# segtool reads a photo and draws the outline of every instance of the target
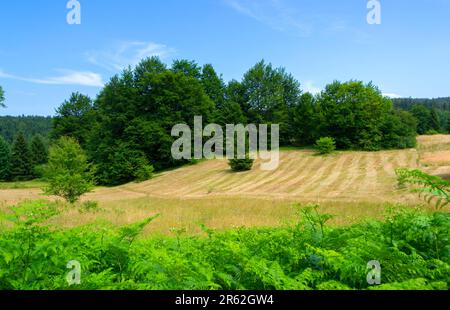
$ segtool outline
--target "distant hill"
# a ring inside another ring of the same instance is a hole
[[[410,108],[412,105],[417,104],[423,105],[429,108],[450,111],[450,97],[444,97],[442,98],[427,99],[425,98],[401,98],[393,99],[394,105],[397,108],[406,110]]]
[[[44,138],[48,138],[50,131],[52,127],[52,117],[32,116],[0,116],[0,135],[4,137],[10,144],[18,132],[21,131],[25,134],[26,137],[29,141],[34,135],[38,134],[44,137]]]

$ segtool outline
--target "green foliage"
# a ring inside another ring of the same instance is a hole
[[[0,136],[3,136],[8,143],[12,144],[16,136],[21,132],[24,134],[27,141],[31,140],[33,136],[38,135],[42,136],[46,141],[52,126],[52,117],[30,116],[0,116]]]
[[[272,64],[267,64],[263,61],[261,61],[245,73],[241,85],[243,91],[240,103],[249,123],[258,124],[280,124],[280,144],[283,145],[289,144],[292,139],[289,123],[290,116],[289,115],[291,108],[297,104],[301,93],[299,82],[283,68],[273,68]]]
[[[143,182],[151,179],[152,177],[153,179],[154,172],[154,168],[152,165],[144,164],[145,165],[141,165],[136,171],[135,174],[135,178],[137,182]]]
[[[317,103],[322,113],[324,122],[322,132],[322,136],[332,136],[336,141],[337,148],[348,149],[378,150],[382,148],[382,142],[384,138],[382,134],[381,127],[385,119],[392,111],[392,102],[387,98],[382,96],[381,92],[374,85],[370,83],[366,85],[358,81],[352,81],[345,83],[341,83],[337,81],[326,86],[325,90],[317,96]]]
[[[4,100],[5,102],[4,92],[2,87],[0,85],[0,107],[5,107]]]
[[[292,108],[292,112],[290,114],[290,130],[292,133],[293,143],[297,145],[312,145],[318,139],[321,129],[319,124],[324,124],[324,120],[322,118],[321,112],[316,102],[316,98],[310,93],[303,93],[301,96],[297,104]]]
[[[254,161],[253,159],[249,158],[248,154],[245,159],[241,159],[235,158],[229,160],[229,164],[231,169],[235,172],[239,172],[248,171],[252,169]]]
[[[74,138],[62,137],[50,148],[48,164],[43,168],[44,177],[49,183],[45,190],[47,194],[60,196],[72,203],[76,202],[80,196],[90,191],[93,187],[93,170],[90,164],[88,164],[86,155]]]
[[[46,224],[55,216],[66,210],[64,205],[42,201],[35,201],[15,206],[0,216],[1,221],[9,221],[9,225],[0,226],[0,289],[60,290],[65,289],[148,290],[211,289],[234,290],[296,290],[399,289],[403,290],[422,289],[447,290],[450,276],[450,242],[448,232],[450,228],[450,213],[423,213],[417,210],[394,208],[385,221],[372,221],[347,227],[333,228],[325,226],[331,215],[321,214],[316,204],[299,209],[300,220],[297,225],[277,228],[242,228],[219,232],[203,228],[208,236],[186,236],[182,228],[174,230],[176,236],[141,236],[142,230],[158,217],[152,217],[138,223],[117,228],[106,224],[97,224],[63,230]],[[69,286],[66,280],[68,261],[77,260],[82,264],[81,285]],[[381,286],[370,286],[367,282],[367,262],[377,259],[381,264]]]
[[[10,166],[11,168],[10,173],[12,180],[16,181],[20,181],[29,180],[33,178],[33,169],[31,159],[31,155],[28,143],[27,142],[23,133],[19,132],[12,146],[11,153],[11,159]]]
[[[36,177],[40,177],[42,176],[41,171],[41,166],[47,163],[48,159],[48,152],[47,147],[44,143],[43,139],[39,136],[35,135],[31,141],[30,149],[31,163],[34,168],[33,175]]]
[[[175,61],[172,70],[166,69],[156,58],[152,58],[143,61],[133,70],[126,70],[119,76],[113,77],[99,95],[94,105],[97,117],[97,121],[87,147],[88,153],[98,169],[98,178],[101,183],[114,185],[132,181],[135,177],[135,171],[146,165],[153,165],[156,170],[168,168],[183,164],[186,162],[174,160],[171,154],[171,147],[176,138],[171,136],[172,127],[177,124],[187,124],[193,127],[194,117],[201,114],[205,123],[213,121],[214,104],[205,92],[198,73],[199,69],[195,63],[184,61]],[[147,164],[141,166],[142,161]]]
[[[414,148],[417,143],[416,137],[417,133],[417,121],[412,114],[406,111],[394,110],[386,116],[380,128],[383,138],[381,144],[382,148],[387,149],[397,149]]]
[[[10,154],[10,148],[8,144],[4,139],[4,138],[0,136],[0,181],[5,181],[9,180],[10,176],[10,159],[11,161]]]
[[[417,104],[412,106],[410,110],[412,114],[418,121],[417,133],[422,135],[424,134],[431,129],[432,129],[431,122],[431,110],[422,105],[417,105]]]
[[[414,188],[413,191],[420,194],[429,203],[434,202],[436,209],[443,208],[450,203],[450,182],[443,179],[437,176],[433,176],[425,173],[419,170],[414,170],[403,168],[398,168],[396,172],[398,179],[399,186],[403,186],[408,184],[418,186],[418,188]]]
[[[336,143],[334,139],[330,137],[323,137],[316,141],[316,142],[315,146],[319,154],[324,155],[333,153],[336,149]]]
[[[440,132],[436,130],[432,129],[428,130],[423,134],[428,135],[436,135],[440,134]]]
[[[95,112],[93,111],[92,100],[88,97],[77,92],[72,94],[69,100],[64,102],[56,111],[56,115],[53,119],[53,127],[51,133],[51,137],[56,140],[64,136],[71,137],[77,140],[83,147],[87,141],[94,122]]]

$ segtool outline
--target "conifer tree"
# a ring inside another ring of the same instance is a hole
[[[17,136],[13,144],[11,154],[11,179],[20,181],[23,180],[28,180],[32,178],[32,168],[30,152],[27,142],[23,133],[21,131]]]
[[[42,138],[38,135],[37,135],[32,138],[32,139],[30,147],[31,155],[31,161],[33,166],[41,165],[47,163],[48,159],[48,152]]]
[[[10,172],[10,149],[8,144],[2,136],[0,136],[0,181],[5,181],[9,180]]]

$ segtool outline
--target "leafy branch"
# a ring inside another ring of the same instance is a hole
[[[412,185],[418,186],[411,191],[417,193],[422,197],[430,204],[435,199],[435,209],[442,209],[450,203],[450,182],[436,176],[433,176],[416,169],[398,168],[396,172],[398,179],[399,186]]]

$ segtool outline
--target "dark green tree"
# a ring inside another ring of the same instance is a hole
[[[424,134],[432,128],[431,125],[431,110],[422,105],[416,104],[411,107],[411,112],[414,117],[418,120],[418,124],[417,131],[420,135]]]
[[[31,162],[33,169],[34,176],[37,177],[39,176],[39,167],[42,165],[47,163],[48,159],[48,151],[46,146],[43,140],[40,136],[37,135],[32,138],[30,146],[30,150]]]
[[[9,145],[1,135],[0,138],[0,181],[8,181],[10,177],[10,149]]]
[[[318,108],[314,96],[309,93],[303,93],[296,106],[294,106],[290,115],[290,131],[295,145],[311,145],[319,138],[320,126],[323,123],[321,119],[321,113]]]
[[[181,59],[183,60],[176,60],[173,62],[171,70],[175,73],[180,73],[198,80],[200,80],[202,76],[202,70],[200,66],[194,61],[192,61]]]
[[[398,149],[411,148],[415,147],[417,142],[416,138],[417,134],[417,119],[410,113],[406,111],[400,110],[394,110],[386,116],[381,126],[381,131],[383,136],[382,143],[382,148],[389,149]]]
[[[5,107],[4,100],[5,102],[4,92],[1,86],[0,87],[0,107]]]
[[[430,122],[431,129],[436,131],[439,132],[442,130],[441,125],[440,116],[437,110],[436,109],[432,109],[431,111],[431,115]]]
[[[447,132],[450,133],[450,112],[447,112]]]
[[[212,65],[208,64],[203,66],[201,76],[201,81],[203,88],[210,99],[214,102],[217,109],[220,110],[223,106],[225,98],[225,84],[222,78],[218,76]]]
[[[79,93],[73,93],[68,101],[65,101],[61,106],[57,108],[55,117],[53,120],[53,128],[51,133],[52,139],[58,139],[64,136],[72,137],[78,141],[81,145],[85,145],[94,122],[95,121],[92,101],[89,97]]]
[[[33,172],[29,147],[23,133],[21,131],[17,136],[12,146],[11,157],[11,178],[16,181],[29,180],[33,178]]]
[[[333,137],[336,141],[337,147],[343,149],[355,148],[353,149],[376,150],[381,148],[382,135],[380,128],[385,116],[392,110],[392,102],[387,98],[382,96],[381,92],[371,83],[366,85],[359,81],[352,81],[344,83],[336,81],[334,83],[327,85],[324,91],[318,95],[317,99],[319,107],[323,116],[324,123],[321,136]]]
[[[94,105],[97,115],[97,124],[89,141],[89,155],[96,165],[98,170],[99,182],[106,184],[121,184],[137,178],[134,172],[138,166],[148,166],[152,165],[158,170],[182,164],[185,161],[176,161],[171,154],[171,147],[176,138],[171,136],[171,130],[175,124],[187,124],[193,129],[194,116],[202,116],[205,124],[213,121],[215,106],[204,90],[200,80],[178,68],[174,70],[162,70],[162,66],[155,66],[159,69],[154,70],[155,59],[150,66],[146,60],[136,67],[141,71],[137,75],[135,70],[126,70],[119,76],[113,77],[99,95]],[[181,61],[176,63],[183,68],[186,63]],[[151,71],[146,72],[145,67]]]
[[[282,68],[274,69],[271,64],[266,64],[263,60],[254,66],[245,74],[242,82],[242,86],[244,90],[243,97],[244,102],[242,106],[249,123],[262,124],[280,124],[280,144],[289,144],[292,139],[289,128],[289,114],[292,108],[296,104],[301,93],[299,82]]]
[[[138,64],[134,70],[134,77],[137,82],[139,82],[147,74],[157,74],[165,72],[167,69],[166,65],[157,57],[154,56],[149,58],[144,59]]]

